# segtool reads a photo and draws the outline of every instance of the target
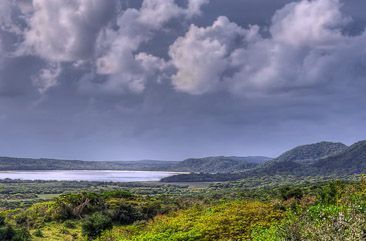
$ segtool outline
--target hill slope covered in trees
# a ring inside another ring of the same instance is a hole
[[[286,152],[273,160],[268,161],[252,169],[237,173],[219,174],[183,174],[165,178],[161,181],[168,182],[178,182],[221,181],[239,180],[248,177],[258,177],[280,175],[309,176],[339,176],[366,173],[366,141],[361,141],[348,147],[341,143],[322,142],[313,144],[300,146]]]

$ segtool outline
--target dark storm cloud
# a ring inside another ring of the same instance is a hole
[[[210,0],[175,1],[171,0],[117,1],[92,0],[60,1],[35,0],[31,2],[6,0],[0,3],[0,130],[3,137],[0,141],[0,154],[18,156],[45,156],[65,158],[106,159],[129,159],[152,158],[175,159],[192,156],[219,155],[274,155],[296,144],[325,140],[352,142],[366,137],[363,123],[366,119],[364,94],[366,75],[366,36],[365,32],[366,20],[362,10],[366,8],[363,0],[342,1],[332,0],[297,1],[277,0],[272,1],[260,0]]]

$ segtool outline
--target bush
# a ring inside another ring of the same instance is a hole
[[[143,216],[139,209],[138,209],[132,205],[128,204],[119,204],[115,209],[111,211],[112,220],[122,225],[126,225],[134,223],[136,221],[141,220]]]
[[[0,219],[0,240],[3,241],[26,241],[31,240],[31,237],[27,229],[14,229],[11,225],[7,224],[6,225],[5,219],[6,218],[2,217]]]
[[[4,225],[5,225],[5,217],[1,215],[0,216],[0,227]]]
[[[39,229],[38,229],[32,234],[36,237],[44,237],[44,236],[43,232]]]
[[[29,241],[31,240],[31,236],[28,230],[24,228],[20,229],[15,232],[15,235],[11,241]]]
[[[94,214],[88,217],[83,221],[82,226],[82,234],[88,237],[90,241],[91,240],[101,235],[101,233],[105,230],[110,229],[113,227],[112,220],[108,215],[101,213],[94,213]]]
[[[63,224],[65,228],[72,229],[76,228],[75,222],[74,224],[72,221],[68,220],[63,223]]]
[[[292,188],[287,186],[280,189],[280,194],[283,200],[288,200],[292,198],[294,198],[298,200],[302,199],[303,195],[304,195],[302,190],[299,188]]]
[[[320,203],[325,204],[336,204],[338,198],[338,194],[337,185],[333,182],[323,187],[319,195],[319,199]]]
[[[102,197],[106,199],[111,198],[131,198],[133,196],[130,191],[124,190],[115,190],[111,191],[106,191],[102,193]]]
[[[14,229],[9,225],[4,225],[0,227],[0,240],[5,241],[11,241],[15,235],[16,234]]]

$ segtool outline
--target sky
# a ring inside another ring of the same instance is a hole
[[[180,0],[1,0],[0,8],[0,156],[31,157],[95,160],[136,160],[140,159],[181,160],[186,158],[220,155],[262,155],[274,157],[294,146],[322,141],[332,141],[350,144],[366,138],[366,1],[360,0]]]

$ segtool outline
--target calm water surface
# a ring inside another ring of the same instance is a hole
[[[32,180],[47,180],[70,181],[101,181],[124,182],[154,181],[158,181],[163,178],[177,174],[173,172],[166,172],[144,171],[116,171],[94,170],[77,170],[73,171],[0,171],[0,179],[4,179],[9,178],[9,179]]]

